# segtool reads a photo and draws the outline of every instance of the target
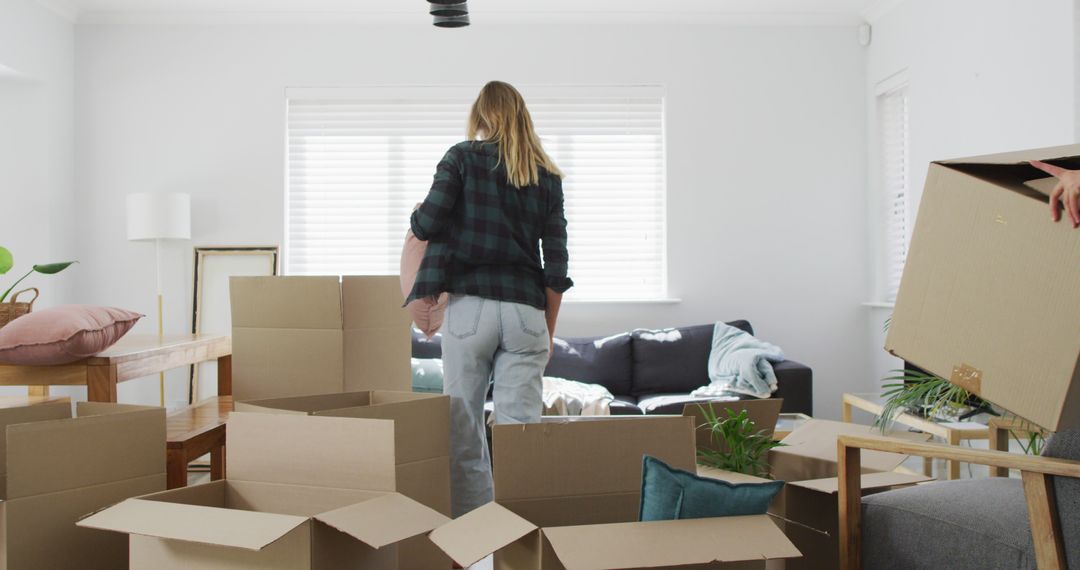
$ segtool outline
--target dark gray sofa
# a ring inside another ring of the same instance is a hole
[[[544,375],[603,385],[614,395],[617,401],[611,407],[612,414],[681,414],[690,392],[709,383],[707,363],[712,341],[713,323],[654,331],[641,329],[603,337],[556,338],[555,349]],[[812,415],[812,370],[792,360],[773,364],[779,385],[774,397],[784,399],[782,412],[799,412]],[[413,358],[441,358],[441,336],[437,335],[430,340],[413,330]],[[749,322],[741,320],[728,323],[752,334],[753,330]]]

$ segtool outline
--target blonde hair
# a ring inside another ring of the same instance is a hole
[[[510,184],[518,188],[538,184],[540,167],[561,178],[562,173],[543,149],[539,138],[535,132],[531,118],[521,94],[510,84],[499,81],[491,81],[484,86],[471,109],[468,124],[468,139],[474,139],[480,134],[488,141],[498,144],[499,161],[505,165]]]

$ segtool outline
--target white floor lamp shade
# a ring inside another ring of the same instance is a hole
[[[185,193],[136,193],[127,195],[127,239],[134,241],[164,239],[190,239],[190,196]]]
[[[136,193],[127,195],[126,200],[127,226],[127,238],[131,241],[154,241],[158,313],[158,330],[159,338],[163,336],[163,300],[161,270],[161,249],[160,245],[162,240],[190,240],[191,229],[190,216],[190,196],[185,193]],[[159,403],[164,407],[164,373],[159,373]]]

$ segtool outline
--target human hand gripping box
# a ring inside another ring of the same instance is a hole
[[[1073,229],[1067,215],[1059,223],[1052,223],[1047,199],[1057,180],[1028,164],[1033,158],[1071,169],[1080,168],[1080,145],[936,162],[930,165],[885,347],[890,352],[1048,430],[1058,431],[1080,424],[1080,230]]]
[[[643,454],[652,455],[677,468],[693,471],[695,463],[693,419],[681,415],[600,419],[558,420],[534,424],[493,426],[495,501],[435,530],[429,537],[464,568],[494,552],[494,567],[498,570],[555,570],[569,568],[612,569],[635,568],[765,568],[766,562],[800,555],[768,515],[650,522],[638,522]]]
[[[363,390],[411,390],[411,323],[409,315],[401,306],[400,282],[396,276],[276,276],[272,277],[233,277],[230,281],[232,344],[233,396],[236,401]]]
[[[393,420],[396,463],[396,491],[445,515],[450,516],[449,449],[449,397],[442,395],[374,390],[367,391],[236,402],[237,411]],[[423,535],[402,542],[399,551],[399,568],[406,570],[422,569],[427,570],[450,569],[451,561]]]
[[[161,408],[105,403],[78,403],[73,418],[71,402],[59,402],[0,409],[0,428],[6,435],[0,439],[0,487],[4,493],[0,506],[0,569],[108,569],[127,568],[127,546],[125,537],[75,526],[80,517],[123,499],[165,489],[165,411]]]
[[[313,570],[349,568],[386,570],[397,568],[397,543],[426,533],[449,520],[445,516],[395,492],[394,426],[392,421],[294,415],[234,412],[228,420],[229,443],[227,447],[229,479],[129,499],[83,519],[78,526],[129,534],[130,562],[133,569],[268,569]]]

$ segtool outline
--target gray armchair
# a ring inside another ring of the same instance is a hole
[[[878,570],[937,569],[1080,569],[1080,471],[1080,427],[1058,433],[1051,438],[1042,457],[872,437],[840,437],[839,444],[840,473],[841,567],[847,570],[862,568]],[[869,496],[859,501],[859,457],[861,449],[889,451],[924,457],[943,458],[1021,471],[1022,479],[997,478],[935,482]]]

